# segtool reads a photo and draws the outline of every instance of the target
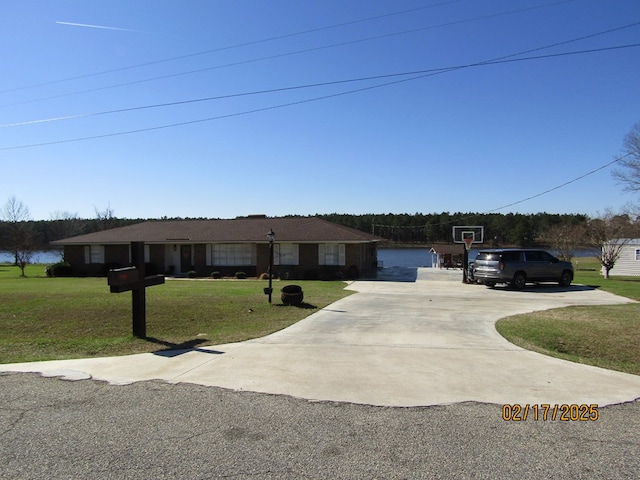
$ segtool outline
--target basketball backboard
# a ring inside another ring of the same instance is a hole
[[[465,243],[472,239],[471,242],[473,244],[482,244],[484,241],[484,226],[453,226],[452,234],[454,243]]]

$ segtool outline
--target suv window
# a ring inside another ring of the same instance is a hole
[[[506,251],[508,252],[503,252],[501,256],[502,260],[510,262],[519,261],[520,259],[520,252],[516,251]]]
[[[552,255],[547,252],[543,251],[534,251],[532,252],[525,252],[527,261],[546,262],[553,262],[554,258]]]
[[[526,260],[529,262],[537,262],[544,261],[544,259],[542,255],[542,252],[538,251],[531,252],[527,251],[526,253],[525,251]]]
[[[547,252],[543,251],[541,252],[540,252],[542,256],[542,260],[548,262],[553,262],[555,259],[556,258]]]

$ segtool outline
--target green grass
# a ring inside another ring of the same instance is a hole
[[[299,281],[292,282],[274,281],[273,305],[269,305],[263,290],[268,282],[253,280],[168,280],[165,284],[148,288],[146,296],[147,312],[147,339],[140,339],[132,336],[131,293],[111,294],[105,278],[46,278],[43,265],[28,265],[25,278],[20,278],[19,268],[0,264],[0,363],[7,363],[56,359],[119,355],[156,351],[161,349],[222,344],[260,337],[287,327],[323,307],[353,292],[344,290],[345,282]],[[279,289],[289,283],[299,284],[303,287],[305,303],[298,307],[281,305]]]
[[[540,353],[567,360],[640,375],[640,303],[609,306],[585,306],[556,309],[509,317],[499,320],[496,325],[497,331],[512,343]],[[640,277],[613,277],[605,280],[600,274],[598,261],[594,259],[579,259],[575,276],[574,283],[587,285],[619,295],[640,301]]]
[[[168,280],[166,284],[149,288],[147,294],[147,339],[139,339],[131,336],[131,297],[130,293],[110,294],[104,278],[45,278],[43,265],[27,266],[27,278],[20,278],[19,268],[0,264],[0,363],[131,354],[182,346],[211,345],[240,341],[265,335],[286,327],[350,293],[343,282],[295,281],[304,288],[306,308],[280,306],[279,288],[289,282],[274,282],[274,304],[270,306],[262,290],[266,283],[254,280],[233,281]],[[497,322],[496,328],[508,340],[525,348],[556,357],[640,375],[640,303],[627,305],[570,307],[505,318]],[[640,277],[604,279],[599,273],[597,261],[593,259],[579,259],[574,283],[587,285],[640,301]]]

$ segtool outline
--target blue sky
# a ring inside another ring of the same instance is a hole
[[[609,164],[620,153],[623,137],[640,118],[640,47],[601,49],[640,43],[640,3],[636,0],[334,0],[160,0],[152,1],[6,0],[0,20],[0,122],[1,204],[13,194],[29,208],[33,219],[48,219],[56,212],[71,212],[87,218],[108,207],[120,218],[199,217],[228,218],[250,214],[380,213],[501,212],[599,213],[637,200],[613,181]],[[521,60],[477,65],[498,59]]]

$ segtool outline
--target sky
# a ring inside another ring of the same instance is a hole
[[[583,213],[594,217],[608,209],[616,211],[639,199],[624,191],[611,175],[625,136],[640,118],[640,4],[637,0],[283,0],[93,0],[3,0],[0,21],[0,166],[0,205],[13,195],[27,207],[33,220],[70,215],[88,219],[109,208],[117,218],[203,217],[232,218],[254,214],[283,215],[470,212],[525,213]]]

